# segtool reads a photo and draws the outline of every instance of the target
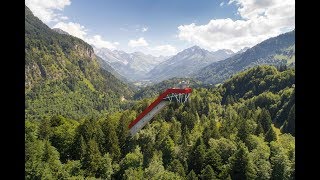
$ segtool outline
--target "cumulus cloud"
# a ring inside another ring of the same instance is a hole
[[[211,50],[226,49],[230,49],[234,51],[238,51],[244,47],[250,47],[266,39],[277,35],[284,32],[282,30],[292,30],[295,26],[295,2],[292,0],[230,0],[228,4],[235,3],[238,7],[238,12],[242,19],[238,20],[233,20],[229,18],[223,19],[214,19],[209,21],[208,24],[202,25],[197,25],[194,23],[187,25],[180,25],[178,28],[179,32],[178,35],[179,39],[198,44]]]
[[[69,34],[84,40],[87,33],[87,29],[83,26],[78,23],[68,22],[69,23],[62,22],[60,22],[58,23],[52,27],[55,28],[59,28],[69,33]]]
[[[34,14],[36,16],[42,21],[46,23],[52,22],[56,22],[60,20],[66,20],[67,17],[63,16],[56,11],[61,11],[63,10],[65,6],[67,6],[71,4],[71,1],[69,0],[26,0],[25,3],[30,9]]]
[[[224,2],[221,2],[220,5],[220,7],[224,5]]]
[[[114,43],[104,40],[103,39],[100,35],[96,35],[90,36],[87,35],[87,29],[83,26],[78,23],[68,22],[69,23],[59,22],[52,28],[59,28],[74,36],[79,38],[85,41],[90,44],[94,45],[95,47],[100,48],[116,49],[116,46],[120,44],[118,42],[114,42]]]
[[[95,47],[100,48],[107,48],[112,50],[116,49],[116,46],[120,44],[117,42],[112,43],[112,42],[107,41],[103,40],[101,36],[99,35],[95,35],[91,38],[86,38],[86,40],[89,44],[93,44]]]
[[[133,47],[137,47],[148,46],[148,44],[143,37],[141,37],[137,40],[131,40],[128,42],[128,46]]]

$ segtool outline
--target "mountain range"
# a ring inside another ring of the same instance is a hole
[[[272,38],[270,38],[256,45],[255,46],[224,60],[210,64],[210,65],[201,69],[193,75],[197,80],[201,81],[206,84],[216,84],[222,82],[231,76],[239,72],[254,66],[265,64],[269,64],[279,66],[283,65],[291,66],[295,66],[295,30],[288,32]]]
[[[169,57],[162,56],[156,57],[151,55],[147,55],[140,52],[127,53],[123,51],[117,50],[113,50],[113,51],[106,48],[97,48],[93,46],[94,48],[95,53],[99,56],[109,64],[120,74],[126,78],[130,81],[136,81],[144,79],[147,73],[157,65],[167,59]]]
[[[185,49],[173,56],[161,56],[157,57],[139,52],[128,53],[120,50],[110,50],[106,48],[98,48],[70,35],[66,32],[58,28],[51,29],[33,16],[31,12],[26,12],[26,48],[30,47],[30,51],[26,51],[26,88],[29,89],[41,79],[40,76],[55,80],[66,77],[71,66],[66,61],[62,55],[68,56],[78,50],[78,55],[94,60],[95,65],[109,73],[115,78],[127,83],[133,83],[137,85],[155,83],[172,78],[193,78],[205,84],[215,84],[220,83],[236,73],[254,66],[264,64],[270,64],[278,66],[284,65],[295,66],[295,30],[266,40],[250,48],[246,47],[237,52],[226,49],[222,49],[215,51],[211,51],[195,46]],[[35,40],[39,37],[48,44],[48,46],[44,46]],[[54,62],[42,63],[42,61],[47,62],[48,58],[60,59]],[[50,51],[49,55],[44,55],[38,52],[42,50]],[[53,46],[58,43],[62,48],[58,50]],[[30,53],[38,58],[29,58]],[[36,37],[27,37],[34,36],[36,32],[40,36]],[[82,46],[83,42],[87,45]],[[71,62],[72,65],[77,62]],[[81,64],[79,60],[77,65]],[[35,50],[34,46],[38,46]],[[57,51],[57,54],[52,53]]]
[[[220,83],[234,74],[241,71],[257,65],[268,64],[279,66],[283,65],[294,66],[295,64],[295,31],[293,31],[268,39],[250,48],[246,47],[235,53],[232,51],[227,49],[223,49],[212,52],[197,46],[190,47],[170,57],[155,57],[151,55],[146,55],[140,52],[128,53],[123,51],[94,48],[96,54],[108,63],[119,74],[130,82],[135,82],[136,85],[142,85],[156,83],[175,77],[180,78],[195,78],[205,84],[215,84]]]
[[[166,57],[167,56],[162,56],[156,57],[151,55],[147,55],[140,52],[127,53],[123,51],[115,50],[110,50],[106,48],[97,48],[93,46],[95,53],[108,63],[112,67],[120,74],[127,79],[132,82],[139,81],[146,81],[157,82],[174,77],[188,77],[195,72],[201,68],[206,66],[213,62],[215,62],[229,57],[235,54],[233,51],[225,49],[218,50],[213,52],[203,49],[198,46],[194,46],[184,50],[175,55]]]
[[[193,73],[210,64],[224,59],[230,57],[235,53],[230,50],[220,50],[213,52],[203,49],[198,46],[194,46],[180,52],[174,56],[163,62],[147,73],[148,79],[154,82],[158,82],[175,77],[179,77],[184,78],[190,77]]]

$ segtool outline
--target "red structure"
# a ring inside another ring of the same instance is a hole
[[[191,88],[187,88],[183,87],[183,89],[178,89],[174,88],[168,89],[164,92],[152,103],[141,113],[138,116],[135,120],[131,122],[129,126],[130,132],[132,136],[134,135],[141,129],[159,112],[170,102],[173,100],[178,101],[176,102],[182,103],[186,102],[189,97],[192,90]]]

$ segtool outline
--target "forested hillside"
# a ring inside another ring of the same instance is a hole
[[[221,61],[215,62],[203,68],[194,74],[196,79],[206,84],[214,84],[221,83],[226,80],[231,76],[244,70],[258,65],[265,65],[265,64],[281,66],[287,65],[288,66],[294,67],[295,63],[295,30],[288,32],[272,38],[270,38],[246,50],[245,52],[237,54],[227,59]]]
[[[26,147],[25,154],[26,179],[93,179],[97,178],[108,179],[295,179],[295,142],[294,133],[295,115],[294,88],[295,70],[285,68],[277,69],[272,66],[260,66],[249,69],[234,76],[223,84],[213,88],[194,88],[190,100],[185,104],[171,103],[134,137],[128,135],[128,124],[153,101],[156,96],[134,102],[130,108],[124,111],[114,112],[99,118],[85,118],[78,120],[69,117],[55,116],[44,118],[40,121],[26,120],[25,133]]]
[[[135,100],[139,100],[141,99],[154,97],[160,94],[166,90],[166,89],[176,87],[174,88],[178,88],[179,83],[183,81],[190,83],[187,85],[192,88],[201,87],[205,86],[199,81],[197,81],[191,78],[170,78],[172,79],[165,80],[159,83],[153,85],[147,86],[138,90],[133,97],[134,97]]]
[[[102,68],[98,62],[92,47],[82,40],[66,34],[60,34],[50,28],[44,24],[36,17],[32,13],[26,6],[25,9],[25,75],[26,119],[35,119],[39,120],[54,115],[61,115],[76,119],[80,119],[88,116],[97,115],[104,111],[120,111],[121,99],[126,98],[130,98],[133,94],[132,90],[125,84],[110,73]]]

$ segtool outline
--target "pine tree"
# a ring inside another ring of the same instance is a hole
[[[272,127],[270,127],[270,128],[265,135],[265,141],[269,142],[270,143],[272,141],[276,141],[277,140],[277,136]]]
[[[222,161],[221,157],[218,153],[216,149],[210,148],[208,152],[206,154],[205,160],[205,164],[211,165],[211,166],[216,173],[220,172],[220,169],[222,165]]]
[[[217,127],[216,122],[214,119],[210,119],[209,125],[205,127],[204,132],[203,130],[203,134],[202,136],[204,141],[207,146],[208,144],[208,142],[210,138],[212,138],[216,139],[220,137],[219,132]]]
[[[274,141],[270,143],[270,146],[271,152],[270,159],[272,168],[271,179],[279,180],[282,179],[289,179],[291,170],[290,165],[290,161],[289,161],[284,149],[275,141]]]
[[[181,123],[179,121],[178,122],[174,116],[171,120],[172,124],[170,128],[169,133],[170,136],[176,145],[177,144],[181,142],[182,133],[181,135]]]
[[[119,146],[118,138],[116,132],[116,130],[109,117],[108,116],[102,125],[102,130],[104,134],[104,151],[101,153],[105,153],[109,152],[111,155],[112,159],[116,160],[117,161],[120,157],[121,154]]]
[[[189,163],[189,167],[191,171],[192,169],[196,172],[195,173],[199,174],[202,169],[204,165],[206,152],[206,148],[201,137],[197,140],[197,141],[195,145],[194,146],[193,150],[190,155]]]
[[[246,120],[245,120],[241,118],[240,121],[240,125],[237,135],[241,141],[245,142],[246,143],[247,143],[247,139],[250,134],[249,126]]]
[[[164,117],[166,121],[171,121],[174,116],[174,111],[172,107],[169,107]]]
[[[240,142],[239,146],[238,144],[238,149],[234,155],[231,161],[231,178],[234,179],[254,179],[256,175],[254,171],[252,160],[250,158],[249,153],[247,147],[244,145],[245,144]]]
[[[69,154],[71,155],[71,159],[76,160],[81,160],[83,159],[85,154],[86,154],[87,146],[87,145],[82,135],[78,134],[77,134],[71,148],[69,150]]]
[[[295,105],[293,105],[289,112],[288,118],[286,122],[284,123],[283,132],[288,133],[292,133],[290,134],[295,135]]]
[[[198,178],[196,174],[192,169],[187,176],[187,178],[185,179],[190,180],[198,180]]]
[[[99,178],[100,177],[106,179],[111,179],[112,174],[114,173],[112,164],[112,160],[110,154],[108,153],[106,153],[101,159],[99,166],[99,169],[97,174]]]
[[[254,134],[258,136],[262,133],[264,133],[261,123],[261,122],[258,121],[257,124],[257,128],[256,126],[255,133]]]
[[[122,147],[125,143],[128,137],[129,133],[128,124],[129,126],[130,122],[134,119],[134,117],[129,110],[125,110],[127,111],[124,111],[119,121],[119,123],[117,129],[117,133],[119,141],[119,146]]]
[[[44,149],[43,153],[42,160],[45,164],[45,168],[46,166],[50,172],[51,176],[55,179],[61,179],[66,177],[67,175],[63,168],[63,166],[61,162],[60,161],[59,152],[52,146],[51,145],[49,141],[45,141],[44,145]]]
[[[162,146],[162,154],[163,152],[162,157],[165,168],[174,158],[174,144],[173,140],[169,137],[167,137],[163,142],[161,148]]]
[[[210,165],[207,165],[201,172],[201,179],[204,180],[213,180],[218,179],[216,176],[216,174]]]
[[[142,168],[143,162],[143,155],[139,146],[136,146],[133,152],[129,152],[120,162],[120,169],[118,173],[118,179],[122,179],[124,174],[127,169],[132,168],[136,169],[141,168]]]
[[[48,119],[46,118],[42,120],[39,126],[39,139],[46,140],[48,140],[51,136],[52,135],[51,124],[50,119]]]
[[[168,167],[168,170],[175,173],[179,174],[181,177],[185,177],[186,176],[184,168],[180,161],[178,159],[174,159],[170,164]]]
[[[101,153],[100,153],[98,145],[95,140],[89,140],[86,152],[82,161],[83,162],[81,162],[84,168],[89,176],[96,176],[97,172],[98,173],[100,167],[100,163],[102,156],[101,158]]]
[[[143,179],[143,175],[144,171],[143,171],[142,167],[137,168],[133,168],[129,167],[131,168],[125,170],[125,172],[123,176],[123,179],[128,180],[141,180]]]
[[[265,133],[270,129],[272,123],[270,114],[268,110],[264,108],[263,108],[259,116],[258,117],[258,122],[260,122]]]

